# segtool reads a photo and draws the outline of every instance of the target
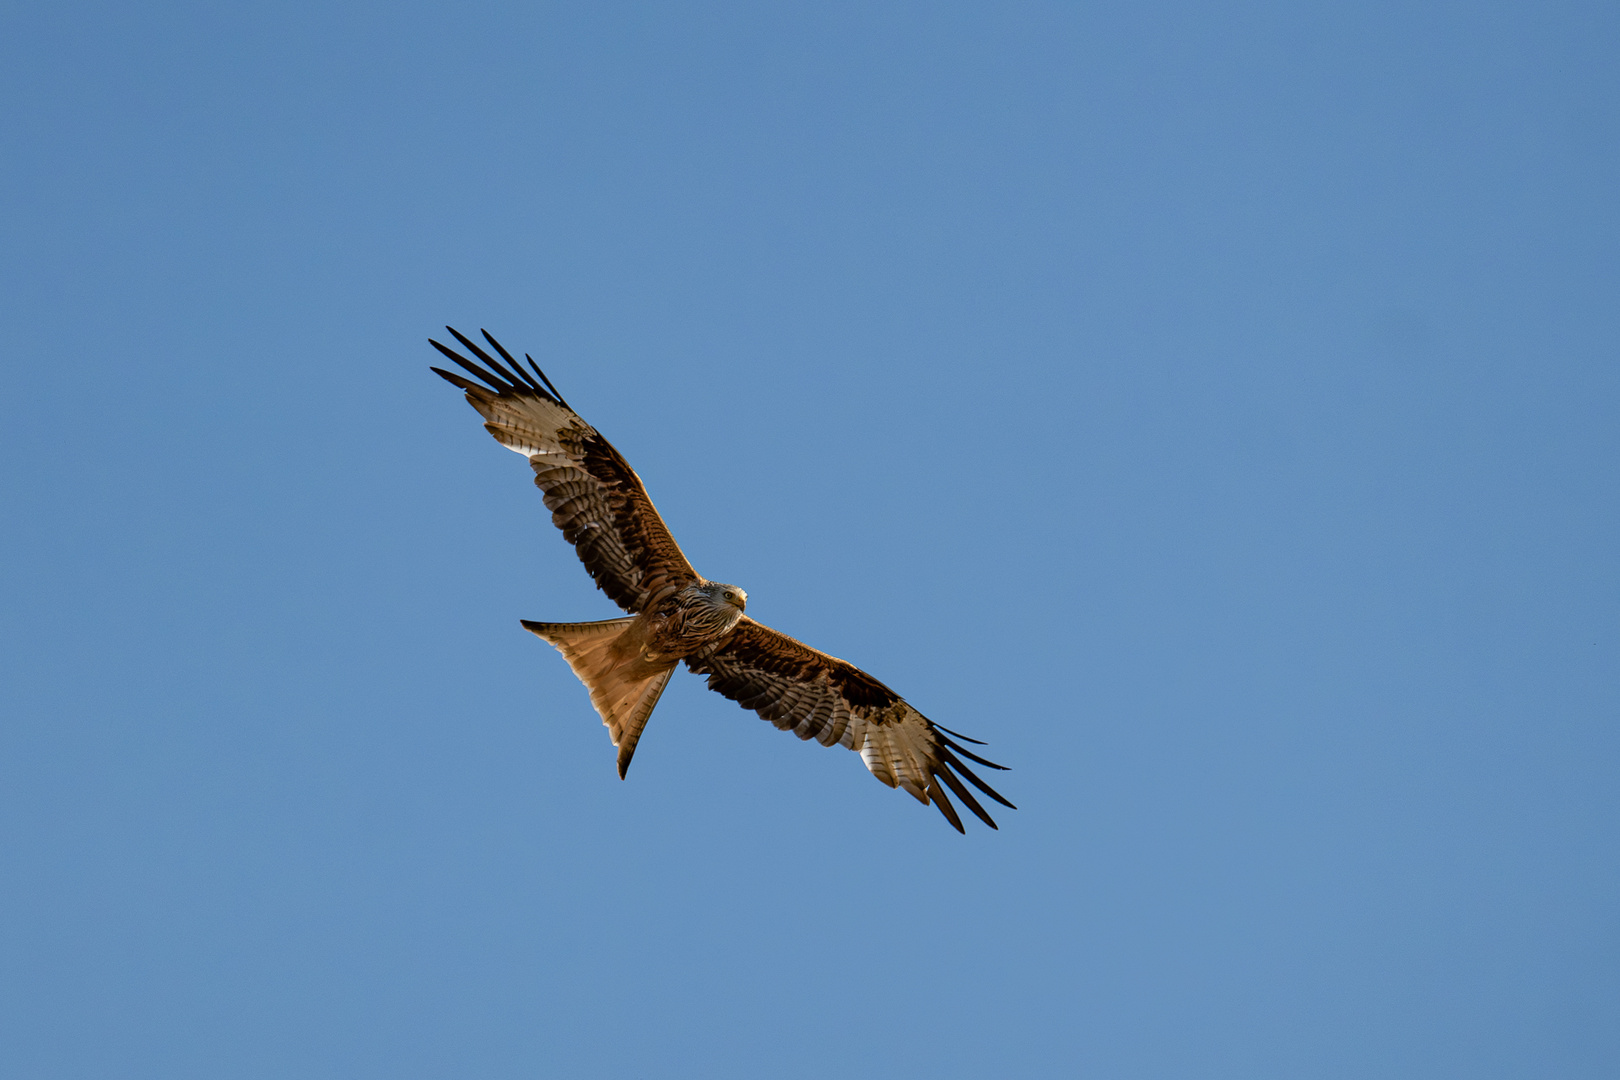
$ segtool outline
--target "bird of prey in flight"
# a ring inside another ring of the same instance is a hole
[[[990,769],[1003,769],[966,749],[961,742],[983,744],[931,722],[887,686],[858,668],[756,622],[744,614],[747,596],[742,588],[705,579],[688,563],[630,465],[606,439],[574,412],[530,357],[527,371],[486,331],[482,334],[501,360],[455,330],[446,328],[477,362],[430,338],[431,345],[471,377],[434,367],[436,373],[462,390],[496,441],[528,458],[548,510],[600,589],[628,616],[583,624],[523,621],[523,626],[557,648],[584,684],[618,751],[618,771],[623,778],[647,721],[677,664],[708,678],[707,686],[801,739],[854,749],[877,779],[936,806],[957,832],[965,831],[947,788],[988,826],[997,826],[964,781],[1003,806],[1013,806],[965,765],[964,758]]]

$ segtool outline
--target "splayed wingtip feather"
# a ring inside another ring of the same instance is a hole
[[[936,774],[963,802],[979,819],[992,829],[999,829],[994,821],[969,791],[952,772],[947,763]]]
[[[955,809],[936,780],[930,777],[928,789],[928,794],[932,796],[932,800],[951,825],[961,834],[965,834],[965,829]]]

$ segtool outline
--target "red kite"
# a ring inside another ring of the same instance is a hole
[[[617,748],[619,776],[624,777],[641,733],[678,662],[708,679],[707,686],[800,738],[857,750],[871,773],[889,787],[900,787],[925,804],[932,802],[959,833],[964,827],[944,789],[948,787],[985,825],[997,826],[962,779],[996,802],[1014,807],[963,764],[963,757],[991,769],[1004,769],[966,749],[955,740],[984,745],[933,723],[881,682],[847,662],[821,652],[744,616],[747,594],[739,587],[706,580],[685,559],[636,474],[613,446],[572,410],[529,356],[530,375],[486,330],[483,336],[501,357],[499,361],[453,328],[446,328],[484,367],[433,340],[429,343],[479,382],[436,367],[431,370],[461,389],[498,442],[528,458],[547,507],[600,589],[629,616],[586,624],[523,622],[523,626],[557,648],[586,687]]]

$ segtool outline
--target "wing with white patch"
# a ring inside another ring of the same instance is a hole
[[[485,418],[485,426],[498,442],[528,458],[553,519],[602,591],[625,611],[638,614],[655,594],[700,579],[671,536],[638,477],[618,451],[569,407],[529,356],[532,377],[486,330],[484,336],[506,362],[505,366],[455,329],[446,329],[487,367],[482,367],[434,340],[432,345],[480,382],[435,367],[431,370],[466,392],[467,401]]]
[[[953,739],[978,743],[934,724],[882,683],[860,669],[745,617],[731,635],[685,661],[691,672],[708,676],[708,686],[783,729],[828,746],[836,744],[858,751],[870,772],[890,787],[900,787],[925,804],[932,802],[960,833],[964,826],[943,788],[947,787],[993,830],[997,826],[962,780],[1002,805],[1015,808],[964,764],[963,757],[993,770],[1005,768],[973,754]]]

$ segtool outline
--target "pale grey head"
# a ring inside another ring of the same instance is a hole
[[[736,608],[739,613],[746,609],[747,593],[738,586],[715,582],[706,582],[697,588],[708,596],[716,607],[728,605]]]
[[[705,636],[715,636],[729,632],[742,619],[747,597],[745,591],[733,585],[715,582],[701,582],[688,587],[681,595],[682,607],[686,610],[685,623],[688,631]]]

